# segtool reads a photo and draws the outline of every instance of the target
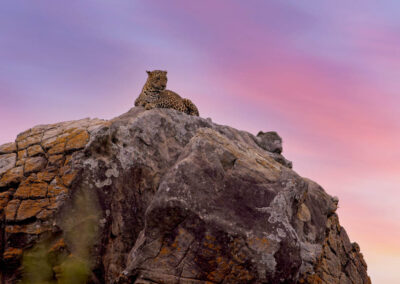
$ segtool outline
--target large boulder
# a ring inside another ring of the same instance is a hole
[[[365,262],[357,244],[351,243],[335,212],[338,200],[330,196],[316,183],[300,176],[291,169],[292,164],[282,156],[282,139],[274,132],[261,132],[258,136],[169,109],[155,109],[147,111],[138,106],[110,121],[92,119],[37,126],[19,135],[15,142],[0,146],[0,210],[1,278],[4,283],[15,282],[20,279],[39,282],[90,283],[370,283]]]

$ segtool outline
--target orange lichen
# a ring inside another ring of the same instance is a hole
[[[49,199],[45,198],[47,199],[29,200],[23,200],[20,205],[18,209],[18,212],[16,218],[17,221],[21,221],[35,216],[45,207],[49,205]]]
[[[6,207],[8,203],[11,198],[11,193],[7,191],[8,192],[4,192],[0,193],[0,211],[4,209],[4,207]]]
[[[41,170],[46,166],[47,162],[47,161],[45,158],[41,157],[32,157],[34,158],[30,158],[26,159],[25,164],[24,170],[26,174],[34,172],[37,172]]]
[[[165,256],[171,253],[171,251],[169,247],[163,246],[165,247],[162,247],[159,253],[159,255],[160,257]]]
[[[48,150],[48,154],[58,154],[64,152],[65,147],[65,143],[58,143],[60,144],[56,144]]]
[[[71,138],[67,141],[65,149],[68,151],[69,150],[75,150],[83,148],[87,143],[89,139],[89,134],[84,130],[82,130],[77,133],[73,133],[76,135]]]
[[[51,184],[50,186],[49,184],[47,195],[49,197],[54,197],[60,195],[62,193],[66,193],[68,192],[68,188],[67,188],[62,185],[55,185]]]
[[[56,171],[44,171],[37,173],[37,179],[40,181],[50,182],[55,177],[57,173]]]
[[[27,150],[28,156],[31,157],[36,156],[36,155],[44,153],[44,152],[41,146],[39,145],[32,145],[34,146],[30,146]]]
[[[67,246],[64,239],[62,238],[60,238],[60,239],[56,241],[50,249],[50,251],[58,251],[66,248]]]
[[[19,160],[23,159],[27,157],[27,150],[25,149],[26,150],[22,150],[18,151],[17,158]]]
[[[8,185],[13,183],[17,183],[21,181],[23,177],[23,167],[17,167],[7,171],[2,177],[0,181],[0,187],[4,187]]]
[[[8,202],[8,203],[5,209],[5,214],[7,222],[8,221],[13,221],[15,218],[16,212],[20,204],[20,200],[15,199]]]
[[[63,164],[63,160],[64,156],[61,154],[57,155],[50,155],[48,159],[50,165],[61,166],[62,162]]]
[[[33,234],[37,235],[47,231],[51,231],[51,227],[50,225],[34,223],[30,223],[32,224],[20,225],[10,225],[6,226],[5,231],[6,233],[11,234],[24,233],[29,234]]]
[[[72,182],[74,181],[76,177],[78,172],[77,171],[73,171],[68,173],[67,173],[62,176],[62,180],[65,186],[71,186]]]
[[[31,185],[31,188],[30,197],[34,198],[45,197],[47,192],[47,187],[48,187],[47,183],[43,182],[38,182],[40,183],[35,183]]]
[[[3,259],[7,261],[13,259],[19,259],[22,255],[22,249],[18,248],[14,248],[10,247],[5,251],[3,255]]]
[[[8,143],[0,145],[0,154],[6,154],[14,152],[16,152],[17,148],[16,147],[16,143],[12,142],[11,142],[9,143]]]
[[[29,198],[31,187],[32,186],[28,183],[24,183],[24,181],[18,188],[14,195],[15,198],[24,199],[25,199]]]
[[[19,149],[24,149],[34,144],[36,144],[40,143],[42,134],[36,134],[31,136],[25,138],[27,139],[20,140],[19,141],[17,137],[18,150]]]
[[[48,187],[48,194],[47,192],[48,197],[53,197],[57,196],[62,193],[66,193],[68,192],[68,188],[63,185],[62,179],[57,176],[55,178]]]

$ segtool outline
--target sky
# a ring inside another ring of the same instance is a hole
[[[145,70],[161,69],[168,70],[168,88],[193,101],[199,107],[201,117],[210,117],[214,122],[231,126],[256,134],[260,131],[276,131],[283,137],[285,157],[292,161],[296,172],[317,182],[330,194],[339,197],[339,218],[352,240],[359,244],[366,260],[372,283],[400,283],[400,187],[400,2],[396,0],[317,1],[279,0],[161,1],[91,0],[83,1],[38,1],[5,0],[0,7],[0,144],[13,141],[17,134],[35,125],[91,117],[109,119],[125,112],[131,108],[147,77]]]

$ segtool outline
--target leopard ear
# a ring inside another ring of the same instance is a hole
[[[151,71],[146,71],[146,72],[149,76],[151,73]]]

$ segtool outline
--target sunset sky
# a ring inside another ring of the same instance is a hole
[[[168,88],[193,101],[199,107],[201,117],[211,117],[213,121],[257,134],[259,130],[276,131],[284,138],[284,156],[293,162],[295,172],[318,182],[328,193],[339,197],[339,216],[351,239],[359,244],[366,260],[372,283],[400,283],[400,5],[400,1],[341,0],[337,1],[260,0],[200,1],[62,1],[32,1],[6,0],[0,7],[0,144],[14,140],[17,134],[35,125],[91,117],[108,119],[119,115],[131,108],[147,77],[145,70],[159,69],[168,70]]]

